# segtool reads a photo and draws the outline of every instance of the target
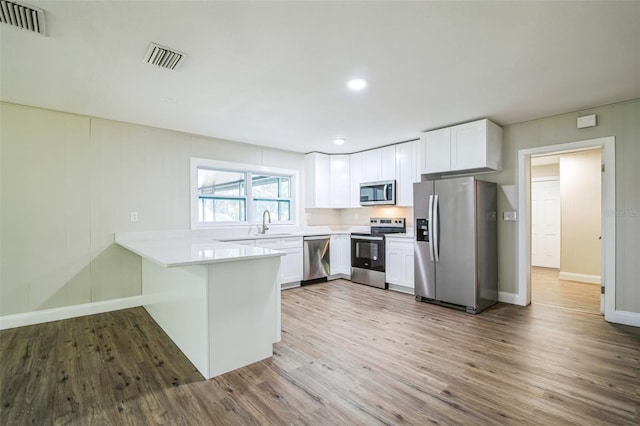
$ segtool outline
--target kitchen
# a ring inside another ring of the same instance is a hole
[[[167,117],[167,127],[126,123],[126,118],[101,118],[101,113],[70,114],[65,106],[32,103],[11,91],[18,90],[8,62],[8,41],[22,35],[3,28],[2,181],[2,316],[36,316],[44,311],[49,316],[64,310],[78,316],[141,305],[141,258],[114,243],[115,233],[182,230],[191,229],[189,162],[194,157],[297,171],[299,177],[307,176],[305,152],[234,142],[253,138],[201,136],[195,129],[179,132]],[[513,188],[517,181],[516,151],[554,143],[615,136],[618,192],[615,209],[630,213],[619,218],[617,231],[631,235],[637,228],[637,219],[631,214],[639,200],[633,188],[622,183],[638,180],[635,171],[638,158],[636,145],[638,106],[637,95],[594,103],[582,102],[590,108],[568,106],[553,113],[522,122],[503,121],[502,172],[481,176],[500,185],[498,193],[498,260],[499,294],[507,303],[518,295],[515,224],[503,221],[503,213],[519,210]],[[318,204],[319,193],[306,191],[300,184],[297,213],[300,227],[320,226],[348,230],[353,227],[367,227],[371,217],[405,217],[410,229],[415,220],[411,207],[357,207],[351,204],[328,208]],[[635,243],[626,240],[618,246],[616,263],[617,275],[616,287],[622,311],[636,312]],[[359,286],[335,290],[335,307],[326,309],[333,314],[350,312],[351,319],[359,308],[345,302],[370,298],[382,303],[375,288]],[[435,126],[416,128],[409,137],[380,140],[384,134],[375,135],[376,147],[420,138],[424,130],[442,128],[484,117],[459,111]],[[414,310],[432,308],[424,303],[414,308],[413,296],[391,291],[381,291],[395,309]],[[434,306],[438,311],[428,311],[431,318],[468,324],[473,320],[456,311]],[[302,302],[300,294],[321,297],[323,292],[333,292],[333,287],[317,285],[291,290],[291,303]],[[310,320],[321,321],[311,306],[307,306],[308,320],[288,304],[282,315],[300,319],[300,332],[311,325]],[[599,124],[593,128],[576,129],[576,110],[582,115],[596,114]],[[347,147],[334,150],[332,146],[316,150],[342,156],[365,151],[352,145],[347,135]],[[347,412],[364,422],[365,418],[323,393],[338,413]],[[292,367],[301,361],[292,348],[279,347]],[[410,360],[393,356],[399,348],[390,346],[390,365],[402,366]],[[393,400],[403,409],[416,408],[417,400]],[[286,227],[272,223],[270,233],[290,232]],[[478,314],[479,325],[490,322],[492,315]],[[167,100],[161,110],[176,111],[176,106]],[[175,396],[190,401],[178,386]],[[162,78],[143,73],[137,80]],[[354,97],[346,102],[353,107],[362,104]],[[259,219],[245,235],[255,234]],[[380,310],[380,320],[393,321]],[[357,376],[364,383],[371,383],[369,377]],[[136,212],[138,221],[131,221],[132,212]],[[368,93],[376,93],[373,81]],[[285,321],[283,327],[298,327]],[[43,185],[57,190],[42,191]],[[398,337],[409,331],[396,330]],[[337,322],[329,326],[341,331]],[[364,333],[369,323],[360,324]],[[362,173],[375,173],[371,167]],[[221,233],[236,231],[227,227]],[[337,385],[331,380],[325,388]],[[301,396],[291,393],[292,401]],[[518,355],[502,348],[505,354]],[[534,354],[527,360],[536,363]],[[365,337],[358,332],[356,341]],[[295,383],[304,383],[304,376]],[[439,414],[446,418],[446,409]],[[248,371],[257,376],[255,368]]]

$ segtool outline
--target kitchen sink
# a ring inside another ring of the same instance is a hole
[[[266,234],[252,234],[252,237],[257,238],[276,238],[281,237],[292,236],[295,234],[289,233],[268,233]]]

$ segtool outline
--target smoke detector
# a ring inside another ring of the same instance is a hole
[[[45,35],[45,21],[44,10],[12,1],[6,0],[0,0],[0,22],[23,29]]]
[[[184,59],[187,55],[174,49],[172,49],[159,45],[155,43],[151,43],[144,59],[148,63],[165,69],[176,70],[184,61]]]

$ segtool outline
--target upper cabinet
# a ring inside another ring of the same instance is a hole
[[[360,183],[364,181],[363,178],[363,152],[350,154],[350,207],[360,207]]]
[[[502,167],[501,151],[502,147],[502,130],[498,125],[486,119],[476,121],[425,133],[421,140],[421,147],[419,159],[419,174],[443,174],[468,173],[492,171],[501,171]]]
[[[351,194],[350,187],[350,155],[330,155],[330,205],[334,208],[346,208],[350,207],[350,198]]]
[[[365,151],[360,154],[362,155],[363,167],[362,182],[374,182],[378,181],[391,180],[395,179],[396,171],[396,167],[395,156],[396,152],[395,145],[392,145],[376,149]]]
[[[412,141],[395,145],[395,149],[396,177],[396,206],[409,207],[413,206],[413,183],[420,181],[420,176],[418,172],[418,141]]]
[[[413,206],[413,183],[420,180],[417,159],[420,141],[412,141],[348,155],[331,155],[319,153],[305,154],[305,180],[306,208],[347,208],[360,207],[360,183],[392,180],[396,180],[396,206]]]
[[[329,178],[331,175],[331,160],[329,155],[318,153],[305,154],[305,208],[331,208],[331,185],[329,185]]]
[[[306,208],[348,208],[350,204],[350,155],[330,155],[319,153],[311,153],[305,155],[305,184]]]

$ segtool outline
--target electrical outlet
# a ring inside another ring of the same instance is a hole
[[[510,221],[515,222],[517,219],[517,212],[513,211],[511,212],[503,212],[503,220],[506,221]]]
[[[133,222],[137,222],[138,220],[138,212],[131,212],[130,215],[130,221]]]

